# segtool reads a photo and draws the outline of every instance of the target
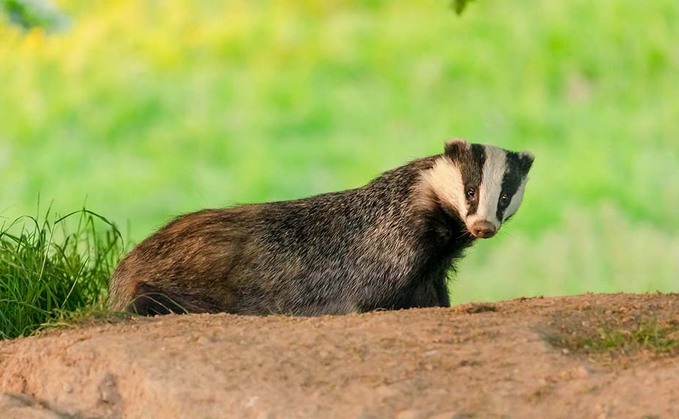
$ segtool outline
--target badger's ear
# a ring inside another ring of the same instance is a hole
[[[462,139],[452,139],[445,142],[445,154],[451,158],[454,159],[462,154],[469,149],[470,146],[468,142]]]
[[[535,158],[533,154],[529,152],[524,151],[517,154],[519,154],[519,158],[520,166],[523,171],[523,172],[527,174],[531,168]]]

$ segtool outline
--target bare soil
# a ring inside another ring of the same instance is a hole
[[[53,330],[34,337],[0,342],[0,410],[2,418],[109,417],[215,418],[219,417],[456,418],[496,417],[519,418],[679,418],[679,294],[615,295],[523,299],[498,303],[461,305],[448,309],[423,309],[313,318],[194,315],[141,318]]]

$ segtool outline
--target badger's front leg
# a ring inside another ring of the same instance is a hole
[[[440,307],[450,307],[450,300],[445,276],[444,278],[429,279],[414,287],[409,291],[407,296],[403,299],[404,303],[400,308],[406,309],[411,308]]]

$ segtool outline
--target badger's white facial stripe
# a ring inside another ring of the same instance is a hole
[[[464,219],[467,214],[467,206],[464,191],[464,184],[461,172],[457,166],[450,159],[443,157],[438,160],[431,169],[423,172],[422,177],[425,186],[431,190],[441,201],[450,206]]]
[[[510,203],[503,214],[503,218],[502,222],[505,221],[517,211],[522,201],[526,183],[528,178],[524,178],[521,183],[516,192],[512,197]]]
[[[481,183],[479,186],[479,201],[477,211],[465,219],[466,224],[469,228],[475,223],[479,221],[487,221],[491,223],[499,230],[502,221],[497,219],[497,207],[501,192],[503,179],[506,169],[506,155],[504,151],[495,147],[489,146],[484,146],[485,156]]]

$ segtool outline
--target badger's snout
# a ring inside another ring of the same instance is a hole
[[[487,221],[477,221],[472,225],[470,229],[470,233],[477,238],[490,238],[494,236],[497,232],[497,228],[491,223]]]

